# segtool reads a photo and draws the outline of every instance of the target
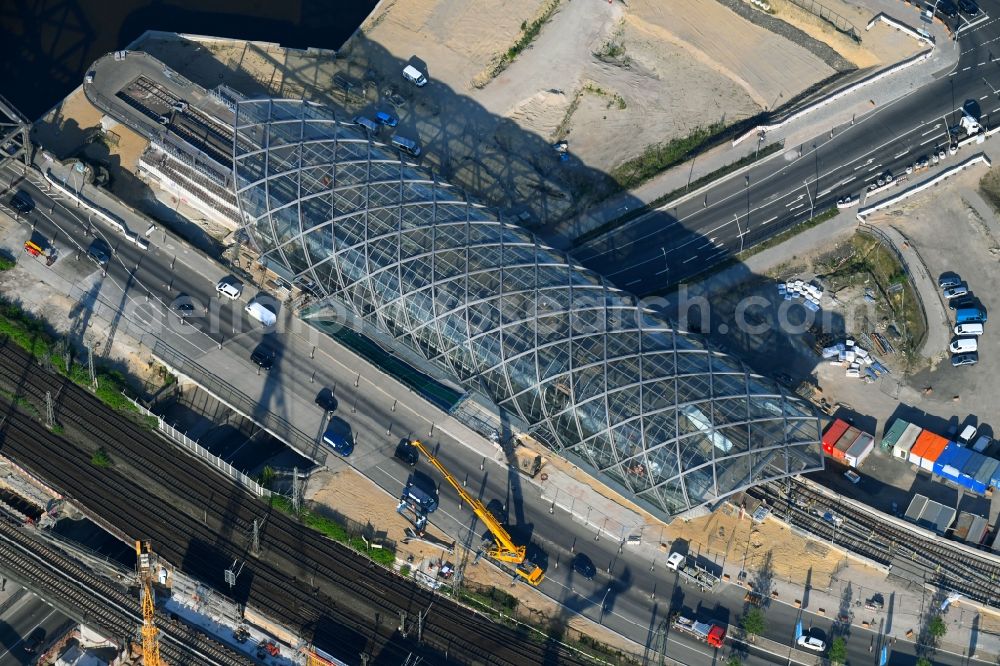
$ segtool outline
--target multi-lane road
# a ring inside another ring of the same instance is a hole
[[[834,130],[818,128],[817,137],[800,145],[785,145],[783,151],[742,174],[721,181],[702,194],[666,208],[657,209],[571,251],[576,258],[627,291],[642,296],[660,293],[671,285],[699,274],[745,250],[830,208],[844,195],[861,195],[887,169],[898,178],[921,157],[945,149],[947,157],[938,165],[909,175],[910,180],[932,176],[936,171],[971,155],[978,147],[974,144],[959,151],[957,155],[948,155],[949,128],[957,124],[964,104],[971,102],[987,128],[1000,122],[1000,18],[1000,3],[989,0],[981,3],[990,15],[960,32],[958,42],[940,43],[936,48],[960,50],[958,61],[953,67],[937,73],[935,81]]]
[[[54,195],[33,174],[15,185],[31,194],[38,207],[28,216],[37,233],[54,240],[62,256],[57,268],[74,283],[66,286],[74,300],[96,295],[98,284],[103,301],[123,305],[129,313],[129,333],[135,337],[149,330],[192,357],[214,357],[214,363],[251,368],[246,358],[265,333],[250,324],[241,309],[247,297],[237,301],[215,298],[214,283],[225,271],[158,231],[153,233],[153,246],[146,252],[97,222],[87,227],[86,218],[69,202]],[[557,507],[552,514],[535,486],[497,472],[497,466],[480,471],[480,458],[460,446],[442,447],[441,458],[458,479],[467,479],[483,500],[507,501],[512,522],[523,527],[549,556],[549,566],[541,591],[561,603],[569,615],[580,613],[644,645],[656,645],[656,633],[672,608],[700,609],[722,621],[734,623],[744,607],[740,589],[728,588],[714,594],[678,585],[675,574],[666,571],[660,558],[641,557],[609,539],[594,540],[593,533]],[[270,334],[277,346],[285,348],[274,371],[260,378],[260,400],[278,412],[296,400],[310,405],[318,386],[333,384],[333,371],[300,347],[287,332]],[[374,394],[360,393],[348,417],[356,430],[380,436],[377,450],[369,450],[375,437],[363,437],[353,463],[393,496],[398,494],[409,470],[391,458],[392,437],[381,437],[388,409],[378,403]],[[764,635],[783,648],[753,647],[747,663],[786,663],[796,620],[828,633],[833,626],[829,619],[777,603],[768,612],[768,629]],[[435,525],[461,542],[468,537],[472,518],[467,508],[461,511],[457,496],[448,487],[442,488],[442,506],[432,517]],[[715,657],[707,647],[671,631],[667,638],[667,654],[686,664],[710,663]],[[854,627],[848,645],[854,663],[875,663],[867,648],[879,639],[876,633]],[[103,235],[116,251],[104,274],[85,254],[94,234]],[[180,294],[192,299],[213,317],[194,317],[183,327],[169,306]],[[574,551],[587,553],[599,570],[593,580],[581,578],[569,565]],[[901,641],[893,648],[894,662],[904,664],[912,657],[913,645]],[[322,432],[322,414],[317,408],[313,422],[296,424],[308,432]],[[960,655],[939,654],[939,664],[965,663]],[[391,414],[401,433],[407,428],[401,409]],[[0,175],[0,183],[10,183],[9,171]],[[475,544],[483,526],[475,525]],[[315,372],[315,384],[303,379]],[[31,231],[23,224],[25,239]]]

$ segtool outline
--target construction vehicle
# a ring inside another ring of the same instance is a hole
[[[686,634],[693,636],[699,640],[715,648],[719,648],[723,647],[726,635],[726,628],[712,623],[700,622],[694,619],[678,614],[675,618],[672,624],[672,628]]]
[[[674,552],[668,558],[666,567],[679,573],[682,582],[690,582],[697,585],[703,590],[712,590],[721,582],[720,578],[711,573],[706,569],[697,565],[689,560],[689,558],[678,552]]]
[[[526,556],[527,550],[525,546],[516,545],[504,527],[484,505],[481,501],[469,494],[465,489],[430,451],[419,440],[413,440],[412,443],[453,487],[459,495],[462,501],[471,507],[478,518],[486,525],[495,540],[487,552],[487,556],[499,562],[513,564],[517,575],[523,578],[532,585],[537,586],[543,578],[544,574],[541,568],[528,560]]]
[[[547,461],[542,455],[525,444],[521,438],[518,438],[513,453],[518,470],[529,477],[535,477],[541,470]]]
[[[137,557],[137,574],[140,587],[140,597],[143,622],[141,629],[143,659],[145,666],[161,666],[158,637],[159,631],[155,625],[155,600],[153,588],[154,575],[153,558],[150,543],[137,540],[135,546]]]

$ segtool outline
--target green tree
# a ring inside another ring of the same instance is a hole
[[[743,661],[740,657],[736,655],[731,655],[726,662],[726,666],[743,666]]]
[[[841,637],[838,637],[833,640],[829,651],[828,658],[831,664],[841,664],[845,663],[847,656],[846,643],[845,639]]]
[[[936,643],[947,634],[947,626],[943,619],[940,615],[936,615],[928,622],[927,629],[927,635]]]
[[[110,457],[105,449],[101,447],[92,454],[91,460],[91,464],[95,466],[104,468],[112,466],[112,462]]]
[[[763,611],[759,608],[754,607],[749,609],[742,617],[740,621],[740,626],[749,635],[751,643],[756,636],[762,635],[766,627],[765,617]]]
[[[931,660],[925,657],[921,657],[916,661],[916,666],[933,666]]]

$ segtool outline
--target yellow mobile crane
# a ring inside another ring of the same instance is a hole
[[[459,482],[455,479],[435,456],[431,454],[423,443],[418,440],[412,440],[411,444],[433,465],[458,493],[463,502],[471,506],[475,514],[486,526],[494,537],[493,545],[487,552],[488,557],[501,562],[514,564],[516,573],[536,587],[544,577],[542,569],[526,559],[526,547],[515,545],[511,537],[504,527],[480,501],[468,493]]]
[[[145,666],[161,666],[159,646],[157,638],[159,631],[155,625],[155,601],[153,589],[153,567],[151,547],[150,543],[137,540],[135,546],[137,557],[137,570],[140,587],[141,606],[143,617],[143,624],[141,630],[143,658]]]

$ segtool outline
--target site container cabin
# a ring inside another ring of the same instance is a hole
[[[960,446],[957,442],[949,442],[941,453],[933,463],[932,468],[933,473],[953,482],[961,484],[961,470],[968,461],[973,452]]]
[[[990,459],[975,452],[971,452],[971,456],[961,471],[962,485],[968,488],[974,492],[981,495],[986,493],[987,487],[986,482],[980,479],[978,475],[983,466],[988,464]]]
[[[983,489],[984,494],[991,488],[997,488],[994,477],[1000,476],[1000,460],[987,457],[974,476],[976,483],[980,485]]]
[[[844,461],[852,467],[858,468],[871,453],[874,448],[874,437],[867,433],[862,433],[847,450],[844,455]]]
[[[909,461],[914,464],[933,473],[933,464],[944,450],[948,443],[947,439],[930,431],[924,430],[917,439],[909,454]]]
[[[893,446],[893,454],[894,458],[904,461],[908,460],[910,451],[917,440],[923,429],[913,424],[908,424],[906,428],[898,440]]]
[[[831,457],[837,460],[843,461],[846,452],[862,434],[858,428],[852,426],[839,438],[830,453]]]
[[[822,437],[822,443],[823,451],[830,456],[835,445],[840,438],[850,427],[848,423],[841,419],[836,419],[828,428]]]
[[[884,450],[892,449],[910,424],[902,419],[896,418],[885,432],[880,443],[880,448]]]

